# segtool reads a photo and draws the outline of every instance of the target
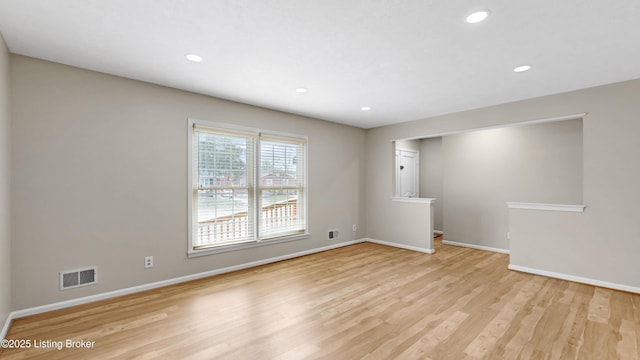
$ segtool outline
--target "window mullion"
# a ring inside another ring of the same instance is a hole
[[[254,238],[256,242],[260,242],[261,240],[260,236],[261,222],[262,221],[261,216],[262,202],[261,197],[261,185],[260,181],[261,171],[261,158],[260,133],[255,139],[254,137],[253,170],[253,174],[254,202],[255,206],[254,211],[254,230],[255,228]]]

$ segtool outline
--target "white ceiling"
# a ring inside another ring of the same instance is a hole
[[[11,52],[246,103],[365,128],[369,128],[630,79],[640,78],[640,0],[628,0],[300,0],[0,0],[0,29]],[[490,9],[491,15],[481,24],[469,24],[464,21],[467,14],[479,9]],[[515,74],[511,69],[522,64],[533,64],[533,70]],[[201,63],[190,62],[183,56],[194,52],[205,58]],[[295,93],[296,87],[307,87],[307,94]],[[371,112],[360,111],[361,106],[371,106]]]

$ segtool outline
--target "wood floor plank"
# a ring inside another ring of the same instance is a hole
[[[526,284],[520,290],[509,302],[503,306],[494,319],[491,320],[478,335],[465,349],[465,353],[473,357],[482,358],[492,349],[498,340],[505,334],[516,315],[521,311],[524,306],[530,299],[541,287],[539,283],[532,281]]]
[[[503,352],[501,354],[497,354],[500,358],[509,359],[516,359],[521,355],[523,348],[522,344],[527,344],[531,339],[535,329],[540,319],[544,313],[545,309],[535,305],[528,314],[520,321],[520,325],[515,334],[506,345]]]
[[[508,255],[444,245],[436,238],[436,253],[431,255],[369,243],[364,243],[266,265],[15,320],[6,338],[39,341],[87,340],[96,342],[92,349],[43,348],[0,349],[0,359],[278,359],[439,359],[637,359],[640,346],[640,295],[621,292],[507,270]]]
[[[434,348],[453,334],[467,318],[470,315],[459,311],[455,311],[451,316],[447,318],[437,326],[425,334],[417,341],[398,356],[398,359],[414,359],[427,357]]]
[[[572,336],[573,331],[578,328],[577,324],[580,324],[580,319],[577,318],[582,310],[586,309],[587,305],[586,303],[580,303],[574,294],[568,297],[563,296],[563,297],[560,303],[568,306],[568,312],[559,330],[555,335],[554,341],[551,342],[550,347],[551,356],[549,357],[553,360],[558,360],[568,358],[575,358],[575,354],[577,353],[577,345],[573,339]],[[571,297],[572,303],[566,303],[562,300],[566,300]]]
[[[593,296],[590,303],[588,315],[588,320],[604,324],[608,323],[610,315],[610,301],[611,291],[606,289],[596,288]]]
[[[636,342],[636,333],[637,331],[632,321],[626,320],[622,320],[621,326],[619,330],[621,337],[620,341],[618,342],[616,350],[619,357],[623,359],[636,360],[638,359],[638,348]]]

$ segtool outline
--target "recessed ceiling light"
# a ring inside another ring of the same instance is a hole
[[[530,65],[522,65],[513,69],[513,71],[518,73],[527,71],[531,69],[533,67]]]
[[[482,10],[473,13],[467,16],[466,21],[469,23],[478,23],[484,20],[488,17],[490,11],[486,10]]]
[[[298,93],[304,93],[308,92],[308,89],[303,87],[299,87],[294,90]]]
[[[204,58],[196,54],[191,53],[184,56],[189,60],[193,62],[202,62]]]
[[[361,111],[370,111],[371,109],[371,107],[367,106],[363,106],[362,108],[361,106]]]

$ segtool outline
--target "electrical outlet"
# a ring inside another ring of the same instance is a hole
[[[333,230],[328,230],[328,239],[331,240],[336,240],[338,237],[339,232],[338,229],[331,229]]]
[[[355,231],[353,232],[357,231],[358,227],[357,224],[353,224],[352,227],[352,231]]]
[[[154,263],[153,256],[148,256],[144,258],[144,267],[147,268],[152,268]]]

